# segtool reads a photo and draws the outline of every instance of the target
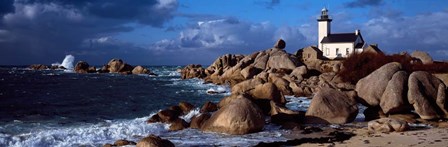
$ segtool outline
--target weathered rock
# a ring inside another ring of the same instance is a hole
[[[103,147],[112,147],[115,146],[109,143],[105,144],[104,143]]]
[[[43,70],[48,69],[48,66],[41,64],[33,64],[29,66],[30,69],[35,70]]]
[[[183,79],[200,78],[204,78],[206,76],[205,71],[205,69],[200,65],[199,65],[192,64],[188,65],[182,69],[181,70],[181,78]]]
[[[147,69],[141,66],[137,66],[133,68],[135,69],[132,70],[132,74],[150,74],[151,73],[150,70]]]
[[[175,120],[179,117],[178,113],[172,110],[161,110],[163,111],[159,111],[157,114],[159,117],[161,122],[165,123],[174,121]]]
[[[151,118],[147,120],[147,123],[151,123],[160,122],[161,121],[159,116],[160,115],[156,114],[152,116],[151,117]]]
[[[114,144],[116,146],[121,146],[132,145],[136,145],[136,143],[135,142],[122,139],[115,141]]]
[[[201,114],[193,116],[191,120],[190,127],[190,128],[197,129],[201,128],[202,126],[211,116],[209,113],[201,113]]]
[[[168,124],[170,124],[169,130],[171,131],[173,131],[184,130],[182,129],[188,128],[189,124],[184,120],[180,118],[178,118],[176,119]]]
[[[261,131],[264,126],[264,116],[260,108],[248,99],[246,98],[235,98],[232,102],[220,109],[212,115],[210,119],[207,120],[201,128],[201,130],[206,131],[217,132],[231,134],[238,134],[238,135],[251,133]]]
[[[273,83],[267,82],[269,83],[266,83],[255,86],[255,88],[249,92],[252,98],[255,99],[260,99],[271,100],[276,103],[281,104],[285,104],[286,102],[285,98]]]
[[[419,51],[414,51],[411,55],[411,57],[416,58],[422,61],[423,64],[431,64],[433,63],[433,59],[432,58],[427,52]]]
[[[261,70],[254,67],[255,66],[250,65],[248,66],[242,70],[241,70],[240,74],[241,72],[241,74],[244,78],[245,79],[250,79],[254,77],[254,76],[260,72],[261,72]]]
[[[269,79],[270,83],[271,82],[281,91],[283,95],[293,95],[292,89],[289,87],[290,83],[286,80],[280,77],[275,76],[274,74],[270,74]]]
[[[409,104],[406,99],[407,82],[408,76],[407,78],[407,73],[404,71],[399,71],[394,74],[392,78],[388,83],[384,92],[380,100],[380,106],[384,113],[389,114],[399,113],[404,112],[408,112],[410,107]]]
[[[173,115],[178,116],[179,116],[183,114],[183,110],[179,107],[181,106],[171,106],[167,109],[170,110],[172,110],[175,114]]]
[[[448,114],[446,102],[447,97],[446,96],[446,86],[437,78],[427,72],[421,71],[417,71],[412,73],[409,77],[408,85],[409,89],[408,94],[408,100],[410,104],[414,107],[416,113],[423,119],[431,119],[444,118],[448,118]]]
[[[88,73],[89,69],[89,64],[87,62],[83,61],[79,61],[75,66],[74,71],[77,73]]]
[[[404,121],[396,119],[390,118],[382,118],[380,119],[379,119],[368,122],[368,127],[369,131],[380,132],[384,133],[393,132],[401,132],[406,131],[410,128],[408,124]]]
[[[284,40],[280,39],[275,43],[274,48],[284,49],[286,46],[286,44]]]
[[[194,105],[191,104],[186,102],[180,102],[179,105],[180,109],[182,110],[183,114],[186,114],[195,108]]]
[[[286,51],[274,48],[271,52],[270,52],[268,61],[267,62],[266,68],[271,69],[287,69],[294,70],[296,67],[301,66],[301,63],[297,62],[299,61],[291,55],[287,53],[286,52]]]
[[[231,95],[223,98],[222,98],[217,105],[219,107],[217,108],[222,108],[227,105],[229,104],[234,100],[238,98],[247,98],[242,95],[234,94]]]
[[[214,102],[207,101],[202,107],[200,110],[201,113],[212,112],[217,111],[218,109],[218,108],[217,104],[213,103]]]
[[[149,135],[149,136],[142,139],[137,143],[136,147],[174,147],[174,144],[168,140],[160,138],[160,137],[153,135]]]
[[[380,100],[385,90],[388,83],[394,74],[398,71],[402,69],[401,63],[393,62],[385,65],[384,65],[367,76],[358,81],[356,85],[356,92],[357,92],[360,99],[363,104],[369,106],[377,106],[380,104]]]
[[[301,77],[303,77],[306,73],[307,75],[307,71],[308,71],[306,67],[307,66],[302,66],[298,67],[294,69],[293,70],[290,75],[296,78]]]
[[[112,59],[108,62],[107,66],[110,73],[114,73],[121,72],[122,69],[124,68],[125,64],[123,61],[124,60],[118,59]]]
[[[351,122],[353,121],[358,113],[358,109],[357,104],[355,99],[350,98],[344,93],[337,90],[326,88],[322,88],[324,89],[319,90],[313,98],[309,107],[305,115],[306,123],[332,123],[339,124]]]
[[[242,94],[243,94],[255,88],[255,86],[259,85],[264,83],[264,81],[258,78],[256,78],[254,79],[246,80],[237,84],[232,87],[232,94],[237,94],[235,95]]]

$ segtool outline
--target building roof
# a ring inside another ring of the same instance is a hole
[[[368,52],[378,54],[385,54],[380,50],[382,49],[379,49],[377,45],[370,45],[364,49],[363,52]]]
[[[360,35],[361,34],[357,35],[354,33],[340,33],[338,34],[330,34],[322,39],[321,42],[322,43],[336,43],[351,42],[355,42],[358,37],[358,36],[362,36]]]

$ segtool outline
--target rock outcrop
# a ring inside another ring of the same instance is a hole
[[[136,145],[136,147],[174,147],[174,144],[168,140],[160,138],[160,137],[154,135],[150,135],[140,140]]]
[[[448,118],[448,110],[447,112],[448,107],[446,103],[447,96],[446,93],[446,86],[439,79],[432,75],[427,72],[417,71],[412,73],[409,77],[409,83],[408,100],[410,104],[414,107],[415,111],[421,118],[426,119]]]
[[[414,51],[411,55],[411,57],[418,59],[424,64],[432,64],[434,62],[432,58],[427,52],[419,51]]]
[[[111,73],[122,73],[129,74],[133,72],[131,71],[135,68],[130,65],[124,62],[123,60],[119,59],[113,59],[109,61],[107,65],[108,69],[107,70]]]
[[[41,64],[33,64],[29,66],[30,69],[35,70],[43,70],[48,69],[48,66]]]
[[[90,67],[88,63],[84,61],[79,61],[75,66],[74,71],[77,73],[88,73],[92,71],[89,71],[89,67]],[[94,70],[93,72],[95,72]]]
[[[337,90],[332,89],[328,88],[323,88],[317,92],[313,98],[309,107],[305,115],[305,122],[308,123],[339,124],[351,122],[353,121],[358,113],[357,101],[353,98],[349,97],[344,93]]]
[[[369,131],[386,133],[393,132],[401,132],[406,131],[410,128],[407,122],[401,120],[390,118],[380,118],[382,119],[373,120],[369,122],[368,123],[368,129]]]
[[[206,131],[217,132],[222,133],[233,134],[238,135],[251,133],[261,131],[264,126],[264,116],[260,108],[252,102],[247,98],[242,97],[238,98],[232,100],[229,104],[221,108],[216,112],[205,122],[201,128],[201,130]]]

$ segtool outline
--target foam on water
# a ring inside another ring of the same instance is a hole
[[[310,104],[311,100],[306,97],[299,97],[289,96],[285,96],[286,101],[287,99],[286,107],[291,110],[298,111],[306,111],[308,108]]]
[[[72,55],[66,55],[62,62],[62,63],[57,62],[50,65],[55,66],[61,66],[65,68],[66,68],[67,73],[68,72],[73,71],[74,67],[74,63],[75,57]]]

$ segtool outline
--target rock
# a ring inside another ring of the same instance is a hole
[[[406,99],[406,92],[407,78],[408,80],[407,73],[404,71],[399,71],[394,74],[392,78],[388,83],[384,92],[381,98],[380,99],[380,106],[384,113],[387,114],[394,114],[404,112],[408,112],[410,107],[409,104]]]
[[[396,119],[390,118],[383,118],[379,119],[368,122],[368,129],[369,131],[386,133],[391,132],[401,132],[406,131],[410,128],[408,124],[404,121]]]
[[[268,69],[287,69],[294,70],[296,67],[301,66],[301,62],[300,64],[297,59],[294,56],[287,53],[286,52],[286,51],[274,48],[270,53],[269,56],[266,67]]]
[[[196,129],[200,129],[204,123],[204,122],[208,120],[211,116],[209,113],[201,113],[201,114],[193,116],[191,120],[190,127],[191,128]]]
[[[218,108],[217,104],[213,103],[214,102],[207,101],[200,110],[201,113],[212,112],[217,111],[218,109]]]
[[[103,147],[113,147],[114,145],[107,143],[108,144],[104,144]]]
[[[189,64],[191,65],[188,65],[181,70],[181,78],[184,79],[198,78],[202,78],[206,77],[205,70],[201,65]]]
[[[408,84],[409,89],[408,92],[408,100],[410,104],[414,107],[416,113],[423,119],[431,119],[444,118],[448,118],[448,114],[446,102],[447,97],[446,96],[446,87],[439,79],[427,72],[421,71],[417,71],[410,74]]]
[[[136,143],[131,141],[121,139],[116,141],[115,141],[114,145],[117,146],[121,146],[132,145],[136,145]]]
[[[305,115],[305,119],[306,123],[321,123],[328,124],[326,123],[337,124],[347,123],[353,121],[358,113],[358,109],[357,104],[355,99],[349,97],[344,93],[337,90],[332,89],[328,88],[323,88],[317,92],[313,98],[309,107]]]
[[[260,72],[262,71],[258,69],[251,65],[248,66],[242,70],[241,70],[240,74],[241,72],[241,74],[244,78],[245,79],[250,79],[252,78]]]
[[[201,128],[202,131],[207,131],[230,134],[239,135],[251,133],[258,132],[262,130],[264,126],[264,116],[260,108],[248,99],[243,97],[241,98],[237,98],[227,105],[226,105],[213,114],[210,119],[207,120]]]
[[[151,115],[150,119],[147,120],[147,123],[153,123],[160,122],[161,121],[159,116],[160,115],[156,114],[152,116]]]
[[[291,73],[290,75],[296,78],[301,77],[302,77],[307,74],[307,70],[306,66],[302,66],[295,68]]]
[[[153,135],[149,135],[149,136],[142,139],[137,143],[136,147],[175,147],[173,143],[168,140],[160,138],[160,137]]]
[[[77,73],[88,73],[89,69],[89,64],[87,62],[83,61],[79,61],[75,66],[74,71]]]
[[[300,125],[299,125],[303,120],[304,117],[304,113],[302,112],[297,112],[290,110],[287,108],[279,105],[271,101],[270,106],[271,104],[271,109],[270,113],[271,117],[271,122],[277,124],[282,125],[283,128],[287,129],[291,129],[295,127],[300,127]]]
[[[280,77],[274,76],[276,75],[270,74],[273,76],[269,76],[269,81],[271,82],[281,91],[283,95],[293,95],[292,89],[289,86],[290,83],[286,80]]]
[[[275,43],[274,48],[284,49],[286,46],[286,44],[284,40],[280,39]]]
[[[120,71],[124,66],[124,62],[120,59],[113,59],[109,61],[107,65],[108,65],[108,69],[110,73],[115,73],[120,72]]]
[[[179,117],[178,113],[172,110],[161,110],[163,111],[159,111],[157,114],[159,117],[161,122],[165,123],[174,121],[175,120]]]
[[[380,104],[380,100],[385,90],[388,83],[394,74],[398,71],[402,69],[402,67],[400,63],[396,62],[392,62],[384,65],[367,76],[358,81],[356,85],[356,89],[355,89],[359,96],[361,101],[364,105],[371,106],[377,106]]]
[[[246,92],[251,90],[255,88],[255,86],[259,85],[264,83],[264,81],[258,78],[253,79],[247,80],[246,80],[237,84],[232,87],[232,94],[236,94],[237,95],[246,93]]]
[[[97,72],[96,67],[92,67],[94,66],[88,68],[88,73],[93,73]]]
[[[41,64],[33,64],[29,66],[30,69],[35,70],[43,70],[48,69],[48,66]]]
[[[137,66],[133,68],[135,69],[132,70],[132,74],[150,74],[151,72],[147,69],[141,66]]]
[[[431,64],[433,63],[433,59],[432,58],[427,52],[419,51],[414,51],[411,55],[411,57],[416,58],[422,61],[423,64]]]
[[[379,106],[375,106],[377,107],[369,107],[365,109],[363,113],[365,117],[365,121],[369,121],[381,118],[383,118],[387,117]]]
[[[183,110],[179,107],[181,106],[171,106],[167,109],[170,110],[171,110],[176,114],[174,115],[179,116],[183,114]]]
[[[191,104],[186,102],[180,102],[179,105],[180,109],[182,110],[183,114],[187,114],[192,110],[195,108],[194,105]]]
[[[267,82],[269,83],[266,83],[255,86],[255,88],[249,92],[252,98],[256,100],[258,99],[271,100],[276,103],[284,105],[286,102],[285,98],[273,83]]]
[[[419,118],[418,114],[413,113],[411,112],[407,112],[409,113],[397,114],[392,114],[388,116],[389,118],[396,119],[404,121],[408,123],[417,123],[417,120],[415,119]]]
[[[189,124],[184,120],[180,118],[178,118],[176,119],[168,124],[170,124],[169,130],[171,131],[173,131],[184,130],[182,129],[188,128]]]

